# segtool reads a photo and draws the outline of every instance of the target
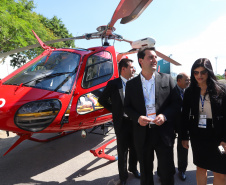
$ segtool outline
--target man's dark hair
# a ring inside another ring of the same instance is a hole
[[[178,82],[178,80],[183,78],[183,74],[181,73],[179,74],[178,74],[176,78],[177,82]]]
[[[146,49],[147,50],[151,50],[155,51],[155,47],[148,47],[150,48],[146,47],[148,48],[142,48],[138,51],[137,55],[138,59],[138,62],[141,68],[141,64],[139,62],[140,57],[142,59],[144,59]]]
[[[128,68],[126,67],[128,67],[128,63],[131,62],[133,62],[133,60],[125,58],[123,59],[119,62],[119,67],[118,65],[119,70],[119,74],[121,74],[122,67]]]

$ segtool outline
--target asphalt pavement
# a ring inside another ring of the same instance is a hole
[[[101,143],[107,140],[115,137],[114,131],[112,129],[106,136],[102,135],[103,131],[98,129],[94,131],[98,134],[88,134],[85,139],[81,137],[81,131],[75,133],[53,141],[45,143],[39,143],[31,141],[25,141],[23,142],[4,157],[3,155],[8,149],[19,137],[14,135],[16,134],[10,133],[10,137],[6,137],[5,132],[0,131],[0,185],[70,185],[74,184],[79,185],[116,185],[119,181],[118,176],[117,161],[109,161],[105,159],[100,159],[94,156],[89,150]],[[195,171],[196,167],[193,165],[191,149],[189,149],[189,162],[186,174],[188,178],[184,181],[181,181],[178,176],[178,173],[175,174],[175,185],[195,185],[196,183]],[[117,155],[116,146],[116,142],[114,142],[106,148],[106,152],[110,155]],[[128,185],[139,185],[139,180],[134,177],[130,172],[127,182]],[[40,139],[44,139],[55,135],[56,134],[37,134],[34,136]],[[156,161],[155,159],[154,176],[155,184],[160,185],[160,181],[156,173]],[[212,173],[208,171],[208,185],[212,185],[213,178]],[[175,164],[177,168],[176,152],[175,149]]]

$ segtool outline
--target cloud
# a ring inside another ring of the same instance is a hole
[[[226,16],[221,16],[223,17],[220,17],[209,25],[206,30],[204,30],[201,34],[196,37],[192,39],[190,39],[182,43],[177,44],[173,46],[163,46],[158,48],[160,51],[166,54],[173,54],[173,59],[174,59],[183,64],[183,66],[179,69],[181,70],[190,73],[190,70],[192,65],[196,59],[204,57],[210,59],[214,69],[214,72],[216,72],[216,62],[217,64],[217,73],[219,74],[223,74],[224,70],[226,67],[225,63],[226,63],[226,27]]]

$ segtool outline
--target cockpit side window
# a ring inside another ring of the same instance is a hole
[[[99,104],[98,99],[100,95],[103,91],[105,87],[103,87],[103,88],[95,90],[86,94],[84,94],[81,96],[80,96],[78,101],[76,111],[77,109],[78,114],[85,114],[101,109],[105,108],[103,106]]]
[[[82,87],[85,88],[89,88],[94,86],[105,82],[110,79],[113,74],[113,65],[112,56],[109,52],[105,51],[102,51],[100,52],[90,56],[87,60],[85,71],[83,78]]]

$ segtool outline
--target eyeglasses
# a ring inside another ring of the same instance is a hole
[[[196,77],[200,72],[201,75],[205,75],[207,72],[207,70],[202,70],[204,71],[193,71],[193,73]]]

